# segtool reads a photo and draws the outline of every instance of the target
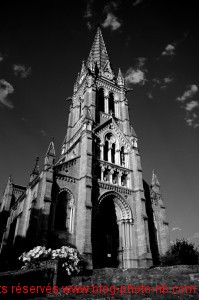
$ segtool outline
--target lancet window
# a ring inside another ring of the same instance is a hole
[[[98,109],[96,110],[104,112],[104,93],[103,88],[100,88],[97,94],[97,105]]]
[[[110,92],[108,101],[109,105],[109,113],[111,114],[112,112],[113,116],[115,112],[114,105],[114,97],[112,92],[111,94]]]

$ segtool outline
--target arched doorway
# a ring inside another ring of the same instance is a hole
[[[114,203],[112,197],[109,197],[100,204],[98,212],[96,216],[95,225],[96,225],[95,230],[95,243],[94,268],[113,267],[118,267],[118,259],[119,237],[119,232],[118,228],[116,215]]]
[[[120,267],[126,267],[128,263],[124,256],[125,256],[124,251],[129,250],[132,246],[132,241],[130,241],[131,230],[132,222],[132,216],[130,208],[123,198],[115,192],[108,192],[103,194],[98,201],[93,218],[92,238],[93,252],[93,264],[94,268],[98,268],[111,267],[115,268]]]

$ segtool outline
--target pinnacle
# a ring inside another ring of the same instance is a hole
[[[55,153],[54,140],[53,142],[54,138],[53,137],[50,143],[47,151],[46,156],[54,156],[55,158]]]
[[[104,41],[100,27],[98,27],[97,32],[95,36],[93,44],[88,58],[87,63],[88,66],[93,63],[95,64],[97,63],[98,68],[103,68],[105,65],[108,60],[109,62],[109,58],[108,55]]]
[[[35,174],[37,174],[38,175],[40,171],[39,166],[39,157],[37,157],[36,160],[34,168],[32,173]]]
[[[154,186],[159,186],[160,188],[160,184],[158,180],[157,176],[154,169],[152,173],[152,179],[151,184],[152,188]]]

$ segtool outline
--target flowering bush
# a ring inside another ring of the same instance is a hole
[[[36,246],[38,247],[34,247],[31,251],[25,252],[19,257],[19,260],[23,262],[24,266],[22,268],[27,267],[25,268],[30,268],[34,265],[38,264],[42,261],[48,260],[52,260],[57,259],[62,269],[66,271],[68,275],[76,274],[79,273],[82,267],[83,260],[77,249],[67,246],[63,246],[59,249],[53,250],[51,248],[47,249],[46,248],[41,246]]]

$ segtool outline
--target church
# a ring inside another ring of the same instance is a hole
[[[56,158],[54,140],[51,141],[42,164],[37,158],[27,186],[22,186],[14,183],[10,176],[0,202],[0,254],[3,260],[14,248],[18,255],[38,245],[42,245],[55,249],[64,245],[70,245],[77,248],[85,260],[87,269],[110,267],[119,268],[146,268],[158,263],[159,257],[167,251],[169,246],[169,229],[159,182],[153,170],[151,185],[143,180],[138,138],[130,122],[127,95],[127,88],[120,68],[117,75],[113,71],[100,28],[98,27],[87,61],[83,62],[74,85],[69,114],[67,132],[61,148],[61,154]]]

